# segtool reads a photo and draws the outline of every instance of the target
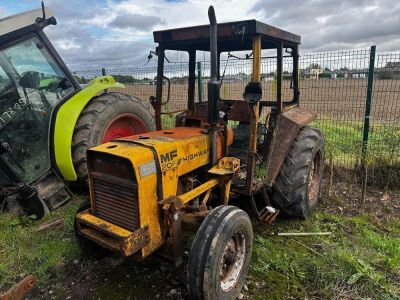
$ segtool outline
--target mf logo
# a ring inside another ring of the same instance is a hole
[[[174,150],[170,152],[165,154],[161,154],[160,159],[161,157],[161,164],[172,161],[173,159],[177,157],[177,150]]]

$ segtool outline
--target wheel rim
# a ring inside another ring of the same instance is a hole
[[[143,133],[148,131],[145,123],[141,119],[134,115],[130,114],[124,114],[118,116],[112,120],[108,125],[104,133],[102,141],[104,143],[108,142],[112,140],[126,136],[128,136]]]
[[[320,160],[321,153],[317,152],[311,164],[310,169],[308,185],[308,201],[310,204],[316,201],[316,200],[318,196],[318,192],[321,178],[320,169],[321,165]]]
[[[234,287],[235,287],[238,281],[244,265],[246,253],[246,239],[244,234],[241,230],[237,230],[230,239],[225,247],[221,260],[220,277],[220,282],[221,288],[224,292],[228,292]]]

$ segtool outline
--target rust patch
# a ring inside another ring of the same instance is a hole
[[[286,157],[291,145],[296,137],[301,127],[305,126],[316,118],[316,113],[307,109],[297,107],[281,114],[278,119],[277,125],[272,138],[268,151],[266,163],[267,174],[266,175],[266,186],[272,186]]]
[[[5,293],[4,294],[0,294],[0,300],[18,300],[23,299],[24,295],[28,292],[34,287],[36,283],[36,278],[32,275],[28,275],[18,283],[16,284],[12,287]]]
[[[204,128],[188,127],[179,127],[168,130],[168,131],[164,130],[156,131],[143,134],[140,134],[122,138],[116,140],[129,141],[136,141],[142,139],[147,139],[164,137],[167,138],[174,140],[186,139],[187,138],[203,135],[204,134],[203,132]]]

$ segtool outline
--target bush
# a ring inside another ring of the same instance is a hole
[[[328,79],[332,78],[332,75],[330,73],[321,73],[320,75],[319,73],[319,78],[323,79],[326,78],[324,79]]]
[[[394,78],[393,72],[392,71],[384,70],[385,71],[380,71],[379,74],[379,79],[384,80],[389,80]]]

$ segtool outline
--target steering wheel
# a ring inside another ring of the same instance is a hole
[[[0,98],[10,90],[14,85],[13,81],[12,83],[11,81],[10,83],[6,85],[2,91],[0,93]]]

